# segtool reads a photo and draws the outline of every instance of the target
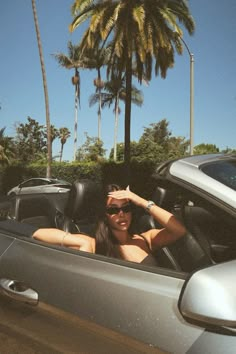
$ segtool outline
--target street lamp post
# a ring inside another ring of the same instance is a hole
[[[194,137],[194,54],[190,52],[189,48],[186,43],[182,37],[180,37],[181,40],[185,46],[188,52],[190,59],[190,155],[193,155],[193,149],[194,141],[193,143]]]

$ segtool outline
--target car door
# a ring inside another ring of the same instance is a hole
[[[8,335],[21,340],[21,345],[27,344],[43,352],[80,353],[195,353],[196,347],[206,351],[217,353],[216,347],[203,327],[190,324],[183,320],[178,309],[179,297],[187,275],[162,268],[145,267],[137,264],[111,259],[104,257],[47,245],[28,238],[16,238],[0,233],[1,243],[8,243],[8,247],[0,257],[0,326]],[[216,341],[219,336],[226,349],[223,353],[231,353],[226,346],[229,341],[228,336],[209,333]],[[231,343],[235,345],[235,339],[230,337]]]
[[[38,193],[39,191],[39,190],[38,186],[41,185],[41,180],[39,179],[31,179],[29,180],[24,182],[19,185],[19,194],[25,194]]]
[[[174,350],[179,336],[176,331],[176,327],[185,328],[186,335],[179,348],[179,352],[190,347],[192,342],[201,334],[202,329],[196,329],[184,324],[178,312],[177,302],[184,280],[183,275],[167,272],[154,272],[147,269],[139,269],[123,262],[109,260],[93,255],[49,247],[29,239],[22,239],[16,238],[1,257],[0,262],[1,296],[1,326],[5,326],[24,337],[33,338],[45,348],[67,352],[80,349],[82,353],[91,352],[111,352],[104,349],[119,348],[116,353],[135,352],[147,352],[155,347],[156,352],[169,352]],[[39,298],[34,301],[26,296],[26,292],[31,290]],[[171,332],[174,342],[167,345],[166,333]],[[1,242],[10,238],[1,234]],[[9,281],[9,289],[4,285],[3,280]]]

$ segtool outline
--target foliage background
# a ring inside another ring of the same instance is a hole
[[[78,163],[52,163],[52,176],[59,179],[63,179],[72,183],[73,181],[81,179],[90,179],[104,184],[111,183],[116,183],[125,187],[127,186],[125,170],[125,163],[116,163],[112,161],[106,161],[98,163],[96,162]],[[46,165],[36,164],[26,166],[22,165],[2,166],[0,168],[0,194],[5,195],[10,189],[28,178],[35,177],[42,177],[45,173]],[[140,162],[133,160],[131,163],[131,181],[130,185],[133,190],[145,196],[149,195],[151,191],[151,176],[155,168],[156,164],[150,161]]]

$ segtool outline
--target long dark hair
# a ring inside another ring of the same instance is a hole
[[[103,205],[100,211],[97,225],[96,234],[96,253],[110,257],[121,258],[119,247],[118,248],[119,243],[118,241],[113,234],[108,224],[106,214],[106,207],[107,197],[109,192],[114,191],[122,190],[125,189],[116,184],[109,184],[104,188]]]

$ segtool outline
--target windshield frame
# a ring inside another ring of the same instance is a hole
[[[219,182],[235,191],[236,191],[236,159],[229,159],[225,160],[221,160],[215,161],[209,163],[203,164],[200,168],[201,171],[208,176]]]

